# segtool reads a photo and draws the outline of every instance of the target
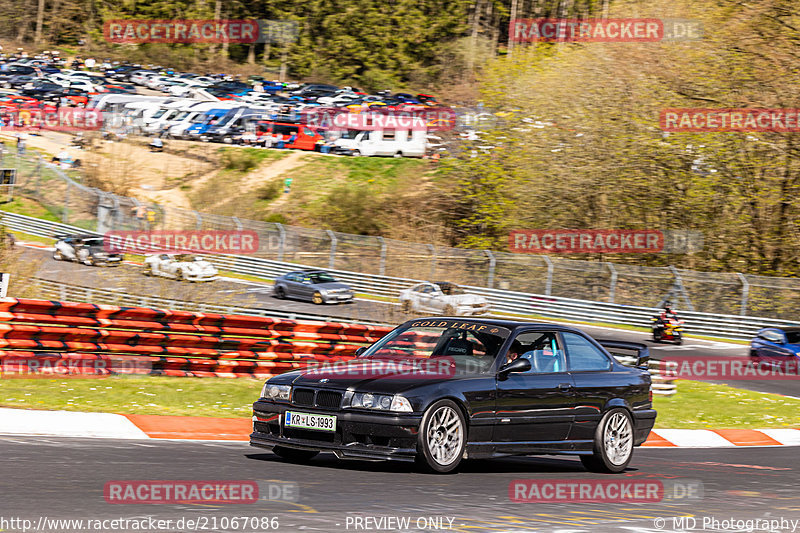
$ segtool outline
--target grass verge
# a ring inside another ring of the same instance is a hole
[[[255,379],[185,378],[148,376],[116,376],[105,378],[33,379],[25,378],[0,380],[0,407],[96,412],[223,417],[250,417],[252,403],[258,396],[263,382]],[[800,400],[777,395],[748,391],[722,385],[679,380],[678,393],[671,397],[655,396],[654,405],[658,412],[656,428],[678,428],[703,429],[800,427]]]
[[[775,394],[755,392],[722,385],[693,381],[677,380],[678,392],[672,397],[655,396],[653,405],[658,412],[655,428],[720,429],[734,428],[739,429],[777,428],[800,427],[800,400]]]

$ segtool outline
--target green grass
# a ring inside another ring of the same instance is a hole
[[[263,382],[255,379],[158,377],[154,376],[116,376],[107,378],[85,379],[78,378],[46,379],[0,379],[0,407],[97,412],[224,417],[242,417],[250,415],[251,405],[258,397]],[[726,386],[690,381],[678,381],[678,393],[671,397],[655,396],[654,405],[658,412],[656,428],[724,429],[731,428],[775,428],[800,427],[800,400],[769,394],[747,391]]]
[[[188,378],[145,376],[115,376],[104,378],[71,378],[53,379],[41,378],[0,379],[0,407],[133,414],[202,416],[213,417],[241,417],[251,415],[251,404],[258,398],[263,381],[257,379],[209,378]]]
[[[800,400],[779,395],[748,391],[727,386],[694,381],[676,380],[678,393],[670,397],[654,396],[654,407],[658,412],[656,428],[722,429],[735,428],[777,428],[800,427]]]
[[[9,212],[21,215],[33,217],[54,222],[61,222],[61,220],[53,213],[41,204],[32,200],[17,196],[10,202],[0,203],[0,210]]]

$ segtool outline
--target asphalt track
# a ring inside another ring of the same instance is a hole
[[[50,252],[39,249],[24,249],[25,255],[39,262],[38,276],[54,281],[142,295],[149,295],[191,301],[236,305],[308,315],[318,315],[323,318],[341,318],[388,323],[398,323],[410,318],[401,312],[398,305],[370,300],[357,300],[351,304],[317,306],[311,303],[294,300],[279,300],[273,297],[271,283],[262,283],[224,279],[209,283],[188,283],[160,278],[150,278],[142,275],[139,268],[133,265],[123,265],[111,268],[93,267],[71,262],[53,260]],[[626,330],[580,325],[579,327],[596,338],[606,338],[647,343],[651,348],[651,355],[656,358],[663,358],[667,356],[704,356],[746,358],[749,348],[745,345],[689,338],[681,346],[653,343],[646,333]],[[726,381],[729,385],[756,391],[777,393],[787,396],[800,396],[800,380],[766,380]]]
[[[576,458],[542,457],[465,461],[459,473],[444,476],[416,473],[405,463],[339,461],[325,453],[305,465],[285,463],[270,452],[239,443],[127,441],[29,437],[0,437],[0,518],[23,518],[38,523],[39,518],[92,520],[150,516],[162,519],[197,518],[232,517],[278,517],[280,532],[399,531],[441,531],[433,527],[415,527],[419,518],[442,517],[445,527],[452,517],[452,526],[444,531],[471,532],[521,532],[546,531],[563,533],[680,531],[672,517],[691,516],[697,518],[697,531],[704,519],[800,519],[800,496],[797,492],[797,448],[675,449],[636,449],[630,468],[619,476],[590,475]],[[243,480],[297,483],[298,501],[261,501],[247,505],[197,504],[108,504],[104,498],[104,484],[119,480]],[[521,479],[582,481],[593,480],[657,480],[702,483],[702,498],[652,503],[511,503],[508,491],[510,482]],[[354,517],[380,517],[384,516],[410,517],[410,528],[355,528]],[[707,528],[703,531],[742,531],[728,528]],[[69,527],[50,531],[77,530]]]

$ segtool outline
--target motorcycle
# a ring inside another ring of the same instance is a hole
[[[683,326],[684,322],[681,320],[669,319],[665,324],[658,316],[651,318],[652,325],[651,325],[653,340],[655,342],[659,342],[663,341],[672,342],[679,345],[682,344],[682,336],[684,328]]]

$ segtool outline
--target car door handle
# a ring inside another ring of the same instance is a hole
[[[561,383],[559,384],[558,385],[558,389],[564,391],[565,391],[569,390],[573,388],[573,385],[569,383]]]

